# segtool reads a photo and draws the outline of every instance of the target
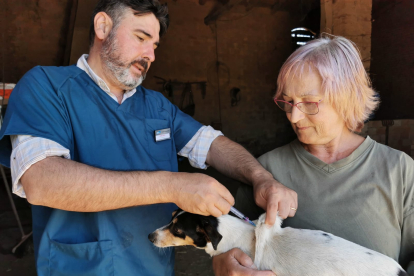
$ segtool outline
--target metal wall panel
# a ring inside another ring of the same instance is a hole
[[[372,49],[371,74],[374,88],[379,92],[381,101],[380,107],[375,115],[374,120],[400,119],[414,119],[414,22],[414,1],[408,0],[397,1],[381,0],[373,0],[372,11]]]

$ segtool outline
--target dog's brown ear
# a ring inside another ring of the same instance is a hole
[[[183,211],[181,210],[183,209],[179,208],[178,209],[172,212],[172,217],[174,217],[179,211]]]
[[[202,230],[206,236],[207,241],[209,241],[211,242],[214,249],[215,250],[217,250],[217,246],[221,240],[222,239],[222,235],[218,232],[217,227],[218,226],[217,223],[213,223],[208,217],[204,218],[203,218],[201,222],[202,226]]]

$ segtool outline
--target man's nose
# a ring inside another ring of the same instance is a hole
[[[143,58],[148,60],[148,61],[152,63],[153,62],[155,61],[155,51],[153,47],[154,46],[149,46],[144,50],[143,57]]]
[[[154,232],[148,235],[148,239],[153,243],[155,242],[156,238],[156,233]]]

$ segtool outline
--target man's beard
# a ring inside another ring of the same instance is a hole
[[[119,47],[117,39],[115,38],[116,30],[112,30],[107,39],[103,41],[102,50],[100,54],[101,59],[106,64],[106,68],[117,81],[129,89],[133,89],[140,85],[143,81],[145,79],[148,68],[148,62],[141,58],[130,63],[123,60],[119,51]],[[140,64],[144,70],[143,70],[140,77],[135,76],[130,72],[130,68],[135,64]]]

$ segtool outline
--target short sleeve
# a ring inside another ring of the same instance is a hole
[[[175,143],[176,151],[180,152],[181,150],[192,138],[203,125],[197,121],[187,114],[181,111],[178,107],[174,105],[160,93],[156,92],[160,97],[161,102],[162,100],[162,108],[168,112],[172,117],[173,133]]]
[[[38,66],[29,71],[18,83],[11,94],[2,127],[0,131],[0,163],[10,168],[10,157],[12,149],[9,135],[30,135],[49,139],[58,143],[68,149],[72,149],[72,145],[70,121],[64,103],[59,94],[59,83],[63,83],[66,80],[60,75],[46,74],[42,67]]]

